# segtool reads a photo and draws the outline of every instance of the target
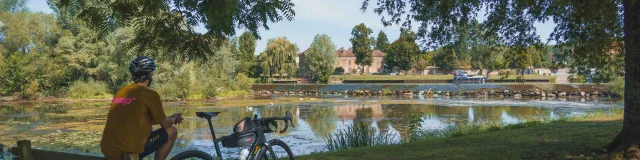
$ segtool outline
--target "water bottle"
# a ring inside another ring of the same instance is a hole
[[[246,160],[249,155],[249,153],[248,149],[245,148],[243,149],[242,150],[238,155],[238,158],[236,159],[241,160]]]

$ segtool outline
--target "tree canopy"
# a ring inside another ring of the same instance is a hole
[[[261,61],[261,65],[263,69],[263,76],[272,77],[273,74],[277,74],[282,77],[290,77],[295,76],[297,69],[296,58],[298,50],[297,45],[292,43],[285,37],[280,37],[274,38],[268,40],[266,49],[259,56],[259,60]]]
[[[334,72],[334,66],[337,56],[335,53],[336,47],[329,36],[325,34],[317,34],[314,39],[309,48],[305,53],[305,60],[304,64],[308,67],[310,73],[311,73],[313,81],[321,83],[328,83],[331,73]]]
[[[376,0],[377,7],[372,10],[382,16],[381,22],[386,26],[394,24],[409,28],[413,26],[412,22],[418,22],[418,35],[422,40],[422,44],[427,47],[434,47],[451,45],[453,38],[458,30],[476,18],[481,9],[487,12],[484,26],[487,30],[486,34],[495,35],[497,43],[510,47],[527,47],[542,43],[533,23],[551,21],[557,24],[550,36],[550,40],[556,41],[558,46],[568,46],[573,49],[576,65],[584,69],[596,68],[596,76],[607,76],[612,64],[612,59],[620,60],[624,54],[625,63],[624,74],[626,83],[625,94],[625,113],[622,131],[606,149],[610,151],[622,151],[640,146],[640,137],[632,131],[640,125],[640,109],[640,100],[628,97],[637,97],[640,84],[640,66],[636,65],[640,52],[640,0],[588,1],[546,0],[526,1],[510,0],[498,1],[480,0],[458,1],[421,1],[399,0]],[[366,10],[371,0],[364,0],[361,10]],[[627,155],[637,156],[637,151]],[[614,55],[621,55],[615,59]]]
[[[254,55],[256,47],[256,40],[253,34],[249,32],[244,32],[239,38],[239,55],[237,55],[239,60],[241,60],[238,73],[244,73],[245,75],[249,75],[250,73],[250,68],[254,65],[255,57]]]
[[[393,42],[390,46],[389,52],[390,58],[387,58],[391,61],[387,65],[393,68],[398,68],[399,70],[403,70],[407,72],[413,68],[416,61],[415,60],[416,56],[418,55],[420,51],[418,46],[415,41],[415,33],[411,31],[402,29],[401,31],[400,38]]]
[[[372,33],[372,29],[369,28],[363,23],[355,26],[351,33],[353,37],[349,40],[352,44],[353,52],[355,54],[356,58],[355,64],[359,65],[362,69],[362,73],[364,73],[364,66],[369,66],[372,64],[373,60],[372,50],[373,40],[370,36]]]
[[[111,1],[97,0],[50,0],[51,6],[57,6],[56,10],[76,16],[88,24],[93,29],[98,30],[101,35],[105,35],[119,27],[134,27],[136,32],[136,38],[130,46],[141,51],[156,46],[167,46],[170,50],[180,52],[168,52],[176,56],[189,57],[207,57],[204,55],[213,53],[208,44],[215,42],[219,45],[223,43],[227,36],[233,36],[238,28],[246,29],[253,33],[255,37],[260,38],[258,31],[260,28],[269,29],[268,23],[294,19],[295,13],[293,9],[294,5],[290,0],[273,0],[269,1],[255,0],[223,1],[177,0],[158,1],[154,0],[115,0]],[[202,24],[208,31],[204,34],[197,33],[194,28]]]

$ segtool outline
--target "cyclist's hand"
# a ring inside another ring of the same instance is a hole
[[[181,124],[184,119],[182,118],[181,113],[176,113],[173,115],[171,116],[174,117],[174,124]]]

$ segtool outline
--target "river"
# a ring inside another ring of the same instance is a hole
[[[256,114],[261,117],[282,116],[287,111],[293,113],[295,127],[282,134],[268,134],[267,139],[278,138],[287,143],[293,150],[295,155],[299,155],[325,151],[326,142],[324,137],[355,122],[364,122],[374,128],[391,132],[401,138],[406,138],[408,134],[409,117],[422,111],[422,128],[427,129],[441,129],[451,125],[484,122],[517,123],[529,117],[549,117],[570,116],[595,112],[608,112],[612,109],[622,109],[621,102],[612,102],[607,99],[580,98],[558,99],[534,99],[444,98],[425,98],[420,96],[405,98],[380,97],[356,98],[341,96],[317,97],[331,100],[331,102],[308,102],[293,104],[278,104],[278,97],[269,97],[275,104],[267,103],[262,105],[247,107],[241,103],[231,107],[219,107],[213,102],[205,101],[173,102],[164,102],[165,111],[167,115],[179,112],[185,117],[184,123],[177,126],[179,133],[178,141],[175,146],[172,155],[188,149],[198,149],[214,155],[215,152],[206,120],[195,117],[195,111],[216,111],[221,112],[213,121],[216,134],[220,137],[231,133],[231,128],[241,119]],[[0,102],[0,143],[13,146],[17,140],[26,139],[32,140],[33,146],[37,148],[95,155],[101,155],[99,144],[110,102],[106,101],[88,102]],[[234,156],[241,148],[226,148],[222,150],[225,157]]]

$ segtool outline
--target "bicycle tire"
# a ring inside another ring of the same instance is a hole
[[[295,158],[290,148],[287,144],[280,140],[276,139],[273,139],[268,141],[268,145],[265,149],[261,149],[259,153],[258,152],[257,160],[270,160],[281,159],[285,157],[276,157],[276,153],[274,153],[273,148],[279,147],[283,148],[286,152],[286,153],[290,160],[294,160]],[[267,152],[268,151],[271,153],[267,154]]]
[[[173,160],[182,160],[190,158],[198,158],[206,160],[214,160],[214,158],[210,155],[207,153],[197,150],[187,150],[189,151],[182,152],[175,156],[170,159]]]

